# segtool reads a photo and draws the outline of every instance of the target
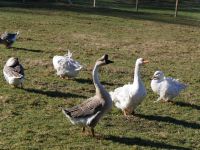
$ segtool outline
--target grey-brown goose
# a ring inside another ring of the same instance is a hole
[[[87,100],[81,104],[73,107],[71,108],[62,109],[63,112],[66,116],[71,122],[73,124],[81,125],[83,128],[83,132],[85,131],[85,127],[90,127],[91,129],[92,134],[93,138],[95,136],[94,132],[94,128],[102,116],[112,108],[112,102],[111,98],[109,94],[106,90],[101,84],[98,77],[98,71],[101,66],[112,63],[114,62],[108,59],[108,55],[104,55],[99,59],[97,60],[92,73],[94,85],[96,89],[96,93],[95,96],[92,97]]]
[[[7,48],[11,48],[12,45],[16,40],[19,34],[19,31],[18,31],[14,33],[9,33],[5,32],[5,33],[1,35],[0,40],[0,44],[4,44]]]
[[[22,85],[24,78],[24,69],[23,67],[19,62],[18,58],[14,57],[12,57],[8,59],[3,69],[3,73],[5,78],[7,82],[15,87],[19,86],[20,85],[22,89]]]

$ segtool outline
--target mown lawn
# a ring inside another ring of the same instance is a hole
[[[71,7],[67,7],[64,9],[48,9],[5,7],[0,7],[0,32],[9,31],[21,31],[20,37],[13,46],[13,49],[7,49],[2,45],[0,45],[0,69],[2,70],[7,59],[12,56],[17,56],[25,67],[26,79],[23,89],[15,89],[10,87],[4,80],[2,72],[0,78],[0,149],[116,149],[200,149],[200,71],[200,30],[199,13],[194,13],[180,12],[180,18],[174,19],[170,10],[163,14],[162,11],[145,10],[138,13],[125,10],[99,8],[95,9],[75,6]],[[148,94],[143,103],[137,108],[135,116],[128,120],[124,117],[120,111],[113,107],[112,111],[103,118],[96,127],[96,132],[101,136],[98,138],[93,138],[89,136],[82,135],[81,128],[72,125],[65,117],[58,106],[70,107],[80,103],[94,94],[95,90],[91,78],[91,72],[96,59],[106,53],[110,55],[109,56],[115,63],[102,68],[100,72],[100,79],[108,91],[112,90],[133,80],[133,72],[135,60],[140,57],[147,59],[151,62],[141,69],[142,78],[147,88]],[[182,92],[180,96],[176,98],[174,104],[168,103],[152,103],[158,97],[150,90],[150,78],[157,69],[164,71],[167,76],[178,78],[189,85],[188,89]],[[56,76],[52,64],[52,59],[54,55],[64,55],[69,48],[73,53],[73,57],[81,62],[85,67],[80,73],[78,77],[72,80],[62,80]]]

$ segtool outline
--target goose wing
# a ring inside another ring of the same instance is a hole
[[[76,70],[77,71],[82,69],[82,65],[78,62],[74,60],[71,58],[67,58],[67,66],[69,70]]]
[[[127,84],[122,87],[120,87],[114,90],[114,92],[110,92],[111,97],[112,101],[117,102],[121,100],[125,100],[129,99],[129,98],[131,95],[131,90],[133,90],[132,84]]]
[[[22,71],[20,66],[15,68],[10,67],[6,66],[5,65],[3,70],[6,75],[10,77],[21,78],[23,77],[23,74],[20,74],[24,71]]]
[[[174,79],[174,78],[169,77],[165,79],[169,82],[170,86],[174,88],[178,91],[185,89],[187,86],[186,84],[181,83],[178,79]]]
[[[64,109],[65,113],[71,117],[76,118],[80,118],[90,116],[96,114],[97,112],[102,110],[103,104],[104,104],[102,100],[96,97],[93,97],[89,99],[83,103],[79,105],[72,107],[73,108]]]
[[[17,33],[8,33],[6,37],[6,40],[10,42],[15,42],[17,38]]]
[[[24,69],[22,65],[20,64],[15,67],[14,68],[15,71],[20,74],[24,76]]]

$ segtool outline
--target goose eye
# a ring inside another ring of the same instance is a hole
[[[158,75],[160,75],[160,73],[155,74]]]

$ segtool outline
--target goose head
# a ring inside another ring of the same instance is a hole
[[[101,66],[106,65],[114,62],[108,59],[108,55],[106,54],[104,55],[96,61],[96,65]]]
[[[6,66],[11,67],[13,67],[19,64],[19,61],[17,57],[12,57],[8,59],[6,63]]]
[[[147,63],[150,62],[142,58],[138,58],[136,61],[136,65],[142,65]]]
[[[18,36],[20,32],[18,30],[16,33],[17,37]]]
[[[152,79],[153,80],[163,80],[164,78],[164,73],[161,71],[156,71],[153,76]]]

